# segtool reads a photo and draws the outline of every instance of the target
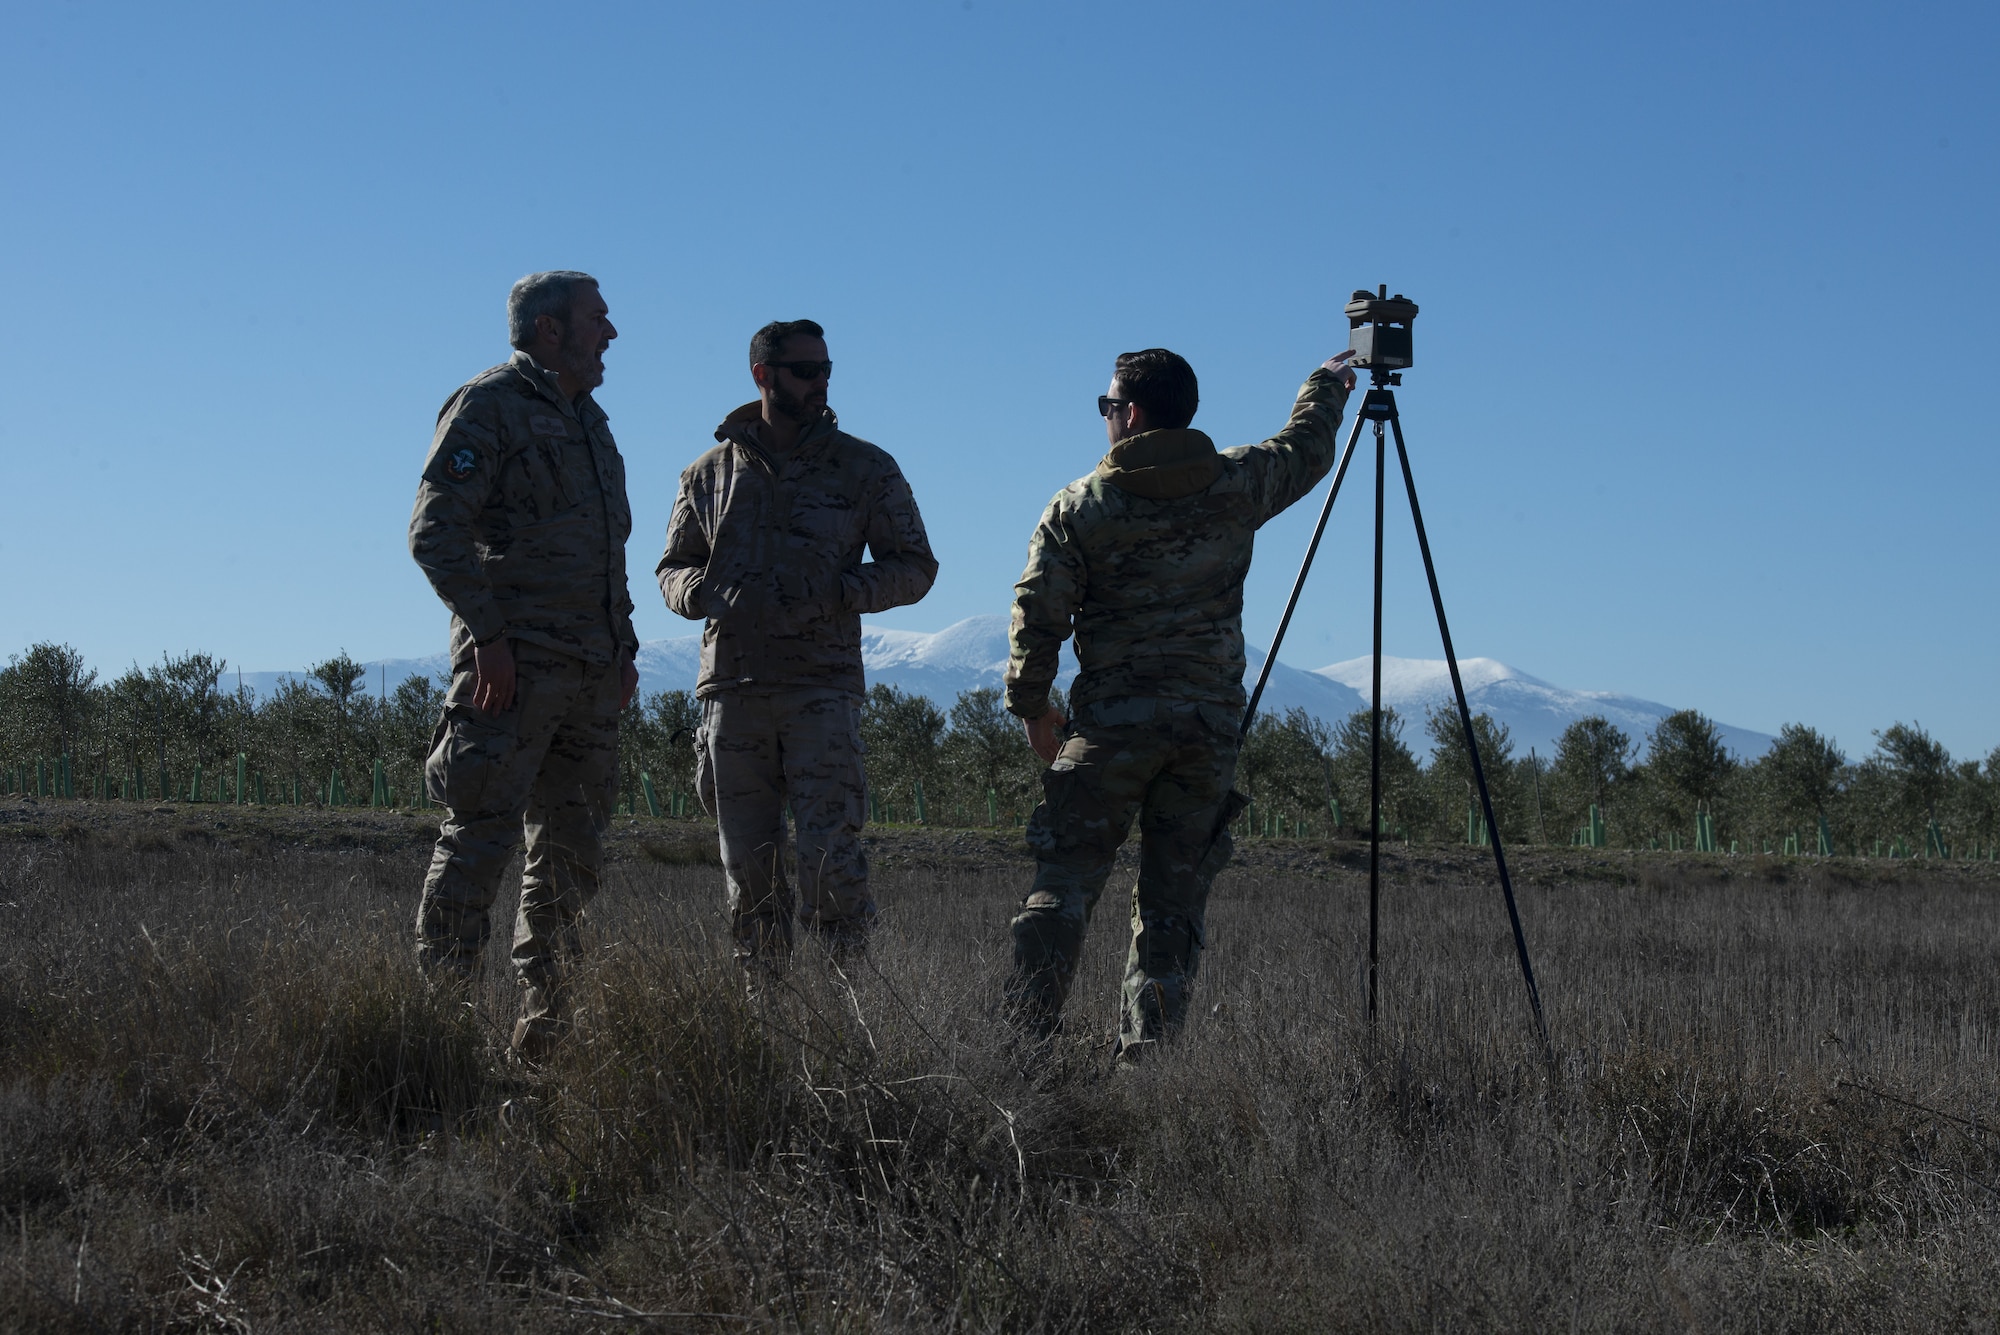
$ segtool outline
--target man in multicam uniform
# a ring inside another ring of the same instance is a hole
[[[1232,851],[1227,833],[1215,838],[1231,790],[1245,705],[1242,594],[1257,528],[1311,491],[1336,460],[1338,422],[1354,378],[1342,354],[1311,373],[1283,430],[1264,443],[1218,451],[1205,433],[1188,428],[1198,402],[1197,378],[1183,358],[1161,348],[1120,355],[1108,395],[1098,400],[1111,448],[1094,471],[1054,496],[1034,533],[1012,611],[1006,707],[1024,720],[1031,747],[1050,768],[1026,835],[1039,864],[1032,889],[1012,923],[1016,965],[1007,1000],[1012,1017],[1036,1036],[1054,1032],[1071,985],[1087,922],[1136,815],[1142,839],[1118,1051],[1127,1062],[1182,1026],[1199,960],[1209,887]],[[1061,643],[1074,632],[1081,669],[1070,690],[1071,719],[1049,704]]]
[[[864,689],[859,617],[921,600],[935,579],[937,564],[908,484],[890,454],[841,430],[825,399],[832,367],[820,325],[802,320],[767,324],[750,341],[751,372],[761,397],[729,414],[714,434],[719,443],[683,472],[657,577],[668,607],[685,618],[705,619],[697,694],[703,705],[696,784],[703,806],[718,819],[735,953],[748,969],[781,972],[793,944],[793,892],[785,872],[785,812],[789,808],[796,836],[801,923],[840,957],[863,946],[875,914],[860,837],[865,798],[858,718]]]
[[[477,978],[499,879],[525,832],[526,860],[511,952],[524,996],[512,1046],[530,1060],[542,1056],[567,1027],[562,987],[564,959],[577,950],[576,921],[598,888],[602,834],[614,795],[618,718],[638,682],[624,551],[631,524],[623,462],[591,390],[603,382],[603,353],[616,333],[595,279],[581,272],[555,271],[530,275],[513,286],[508,304],[512,358],[461,387],[442,408],[409,528],[411,553],[451,612],[453,679],[425,770],[427,790],[447,808],[416,918],[420,962],[431,977]]]

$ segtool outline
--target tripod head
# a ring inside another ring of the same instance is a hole
[[[1349,364],[1357,369],[1368,368],[1373,384],[1378,387],[1401,384],[1400,371],[1413,365],[1413,322],[1418,312],[1418,305],[1401,294],[1390,296],[1385,283],[1374,293],[1357,289],[1344,309],[1350,322],[1351,344],[1354,354]]]

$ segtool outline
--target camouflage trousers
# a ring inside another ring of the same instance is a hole
[[[426,971],[475,975],[490,933],[489,913],[506,866],[525,836],[525,865],[512,945],[512,960],[532,1003],[552,1005],[565,959],[577,950],[577,920],[598,889],[603,835],[614,799],[621,683],[615,670],[516,640],[517,699],[507,712],[492,716],[473,708],[474,675],[468,662],[456,669],[425,769],[427,791],[447,807],[416,916],[419,958]]]
[[[868,865],[859,837],[866,809],[858,699],[844,692],[826,690],[797,690],[754,694],[729,690],[704,699],[698,746],[697,790],[705,810],[717,817],[736,958],[780,965],[793,944],[794,893],[786,875],[786,815],[789,810],[796,841],[799,899],[797,921],[834,947],[851,948],[864,944],[876,911],[867,883]]]
[[[1204,940],[1206,902],[1212,882],[1231,856],[1231,836],[1213,837],[1231,790],[1237,756],[1238,715],[1222,706],[1136,698],[1082,708],[1055,762],[1043,777],[1045,796],[1028,823],[1027,838],[1039,864],[1032,888],[1012,922],[1016,966],[1009,990],[1009,1012],[1035,1032],[1052,1032],[1070,990],[1087,925],[1135,816],[1141,823],[1140,867],[1132,898],[1130,935],[1118,1049],[1127,1057],[1177,1031],[1184,1022]]]

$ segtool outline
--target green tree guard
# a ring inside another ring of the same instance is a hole
[[[1343,823],[1340,803],[1337,797],[1330,797],[1327,804],[1334,831],[1337,833]]]
[[[36,763],[36,797],[42,797],[49,796],[50,780],[47,763],[43,758],[38,757]]]
[[[266,801],[266,776],[260,771],[255,776],[255,803],[261,807]]]
[[[1589,806],[1588,824],[1587,828],[1589,845],[1594,848],[1602,848],[1607,846],[1607,840],[1602,812],[1599,806],[1594,803]]]
[[[190,785],[188,801],[192,803],[199,803],[202,799],[201,795],[202,783],[202,768],[198,763],[194,768]]]
[[[336,768],[331,771],[328,785],[327,800],[327,806],[341,806],[346,805],[347,799],[339,770]]]
[[[1788,857],[1797,856],[1800,850],[1800,842],[1797,833],[1793,832],[1785,836],[1783,848],[1783,854]]]
[[[242,805],[246,803],[247,782],[246,784],[248,758],[246,753],[239,752],[236,757],[234,791],[235,804]]]
[[[57,765],[57,795],[66,798],[74,798],[74,791],[70,755],[66,751],[59,754]]]
[[[1477,806],[1469,803],[1467,811],[1465,843],[1470,846],[1477,846],[1478,842],[1479,820]]]
[[[1819,856],[1825,857],[1834,855],[1834,847],[1830,828],[1823,813],[1818,818],[1816,850]]]
[[[1950,855],[1948,845],[1944,842],[1941,829],[1934,820],[1926,825],[1926,856],[1942,859],[1948,859]]]
[[[640,776],[641,788],[646,806],[648,815],[657,818],[661,814],[655,786],[648,772],[641,771]]]
[[[389,798],[387,780],[383,764],[379,756],[373,763],[370,803],[371,808],[381,808],[389,805]]]
[[[1711,815],[1705,810],[1698,809],[1695,818],[1695,850],[1699,852],[1716,852],[1715,840]]]
[[[914,798],[916,821],[920,824],[927,824],[927,811],[922,780],[919,778],[914,781]]]
[[[997,827],[999,822],[996,790],[990,786],[985,791],[989,827]]]

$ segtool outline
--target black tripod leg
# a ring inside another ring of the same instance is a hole
[[[1555,1057],[1526,944],[1488,786],[1449,628],[1399,418],[1391,417],[1399,459],[1455,695],[1486,824],[1490,833],[1496,866],[1512,928],[1517,954],[1536,1026],[1552,1071],[1555,1067]]]
[[[1297,605],[1335,502],[1339,494],[1365,418],[1357,412],[1341,454],[1332,482],[1282,616],[1249,699],[1241,728],[1241,740],[1246,741],[1278,653]]]
[[[1372,1030],[1378,1010],[1379,864],[1381,825],[1380,759],[1381,745],[1381,718],[1382,598],[1384,558],[1384,499],[1386,464],[1383,424],[1378,418],[1374,424],[1376,472],[1374,522],[1373,616],[1371,699],[1370,847],[1369,860],[1369,930],[1367,996],[1367,1018]]]

